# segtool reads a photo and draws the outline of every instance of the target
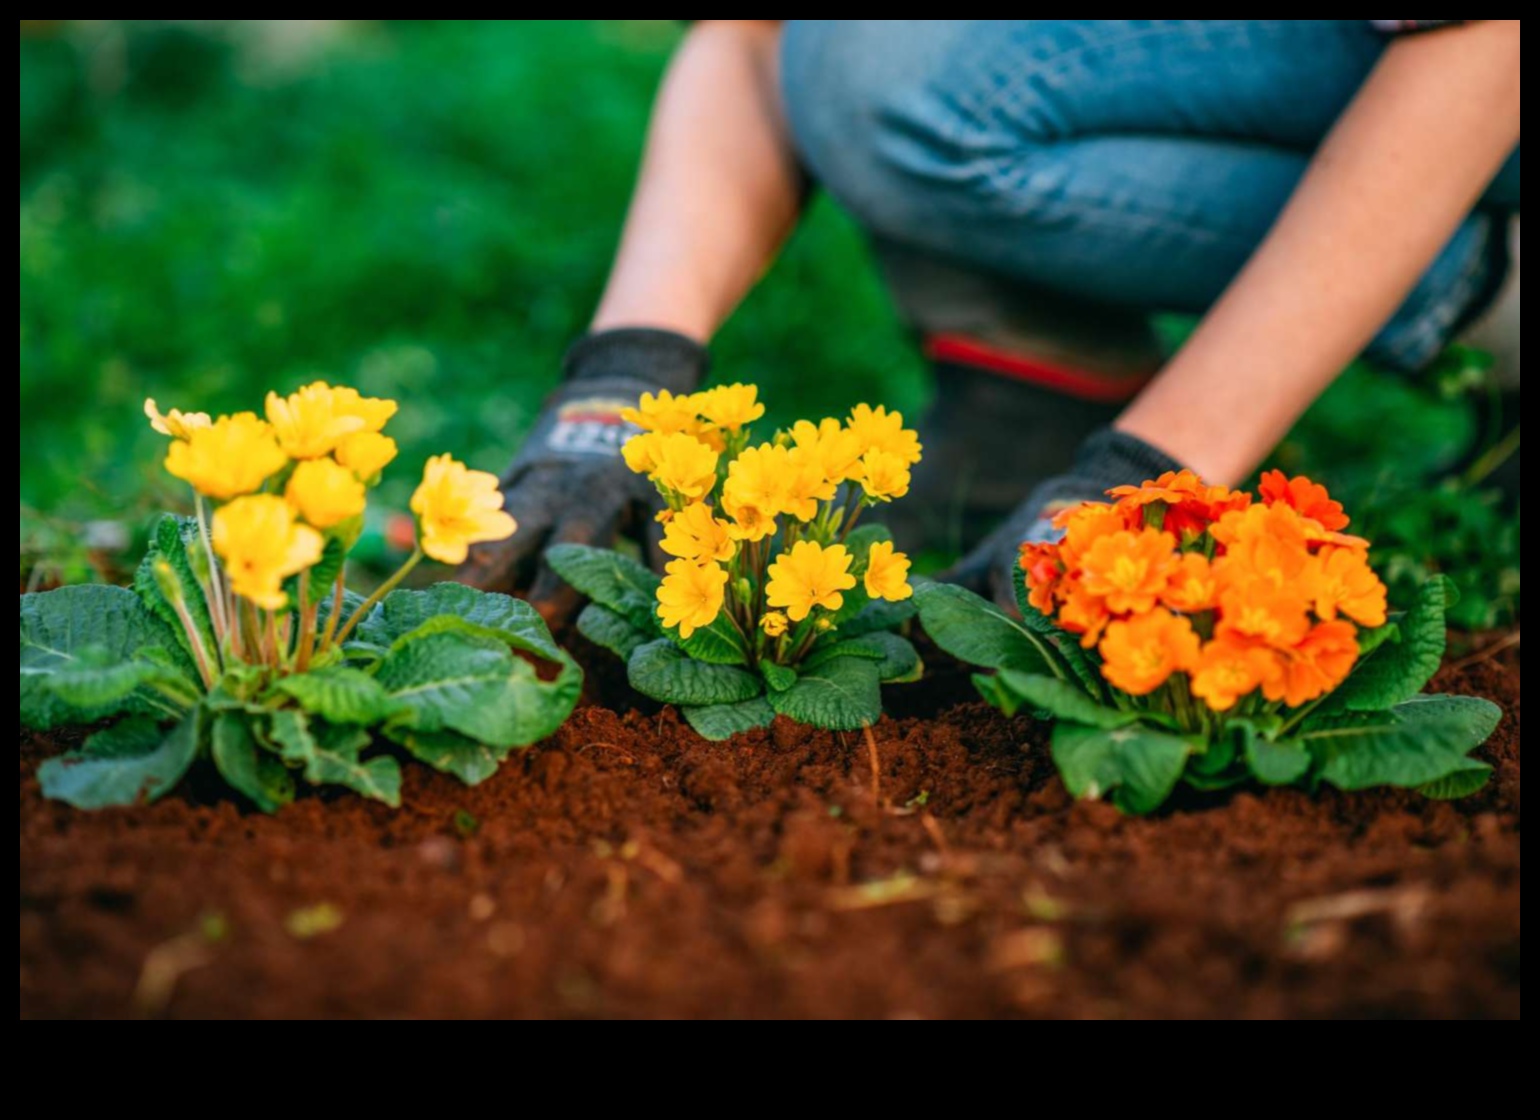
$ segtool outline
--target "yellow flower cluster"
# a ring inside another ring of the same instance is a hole
[[[1297,708],[1323,696],[1346,678],[1358,657],[1358,627],[1379,627],[1387,621],[1386,588],[1368,564],[1366,540],[1344,534],[1350,520],[1322,486],[1274,471],[1263,476],[1259,496],[1206,485],[1187,471],[1110,492],[1111,503],[1088,503],[1060,515],[1061,542],[1023,545],[1021,560],[1031,605],[1100,653],[1102,674],[1117,689],[1132,696],[1148,696],[1171,684],[1174,703],[1194,696],[1213,712],[1228,712],[1243,703]]]
[[[215,506],[210,522],[212,550],[222,562],[232,593],[270,611],[285,607],[284,581],[318,563],[329,537],[340,540],[345,551],[358,537],[369,489],[398,454],[397,444],[382,430],[399,409],[394,400],[365,397],[355,389],[316,381],[287,396],[269,392],[262,417],[248,411],[219,417],[173,409],[163,414],[151,398],[143,408],[153,430],[170,438],[164,467]],[[517,526],[504,510],[495,475],[469,470],[446,455],[430,460],[410,505],[418,520],[421,552],[449,564],[463,560],[470,544],[509,536]]]
[[[732,384],[686,395],[647,394],[622,416],[640,430],[622,449],[627,466],[653,481],[665,503],[662,549],[672,557],[658,593],[658,616],[682,641],[726,615],[758,657],[793,664],[846,604],[846,595],[860,585],[867,598],[900,601],[913,594],[908,581],[909,559],[884,540],[871,543],[858,556],[847,541],[863,510],[905,496],[922,449],[915,432],[905,428],[901,414],[859,404],[845,420],[800,421],[768,442],[752,443],[748,426],[766,412],[753,385]]]

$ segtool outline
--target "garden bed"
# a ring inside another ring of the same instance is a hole
[[[36,764],[75,739],[20,734],[20,1018],[859,1017],[1141,1017],[1518,1018],[1520,997],[1519,651],[1493,660],[1445,672],[1433,687],[1492,697],[1508,716],[1480,755],[1497,767],[1487,789],[1461,802],[1431,802],[1409,793],[1183,795],[1162,815],[1142,820],[1069,799],[1042,748],[1043,729],[972,701],[965,677],[951,668],[891,699],[902,708],[867,740],[787,723],[719,745],[700,741],[670,709],[629,710],[629,694],[595,657],[590,699],[560,731],[474,790],[419,766],[408,767],[400,811],[347,795],[307,795],[272,818],[244,811],[216,784],[195,782],[151,807],[86,814],[39,797]]]

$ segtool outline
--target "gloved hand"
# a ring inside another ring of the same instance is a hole
[[[621,456],[621,446],[637,430],[620,417],[621,409],[635,406],[642,393],[692,392],[705,375],[709,358],[703,346],[682,335],[663,330],[624,328],[591,333],[575,343],[565,356],[563,384],[549,396],[543,411],[502,481],[506,508],[519,524],[518,532],[509,539],[476,547],[458,573],[461,580],[482,589],[510,593],[528,588],[528,598],[553,625],[566,620],[580,600],[539,558],[550,544],[566,542],[609,547],[621,533],[633,533],[654,560],[661,527],[652,518],[659,506],[658,494],[646,478],[630,472]]]
[[[1103,428],[1084,441],[1069,472],[1042,482],[1016,510],[972,552],[939,578],[960,584],[1014,612],[1016,608],[1014,584],[1021,577],[1018,546],[1027,541],[1041,542],[1054,539],[1058,531],[1051,525],[1055,515],[1082,502],[1105,500],[1106,491],[1119,485],[1134,485],[1183,468],[1179,462],[1138,438],[1111,428]]]

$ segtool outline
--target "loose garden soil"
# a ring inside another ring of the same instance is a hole
[[[870,1017],[875,1018],[1518,1018],[1520,1001],[1519,654],[1444,673],[1436,687],[1495,698],[1508,716],[1482,755],[1498,768],[1487,790],[1459,803],[1429,802],[1411,794],[1272,791],[1181,798],[1164,814],[1141,821],[1068,798],[1045,753],[1043,728],[974,703],[956,667],[891,698],[895,712],[867,739],[778,724],[725,745],[700,741],[671,709],[639,709],[596,653],[590,700],[559,733],[474,790],[410,764],[399,812],[349,796],[307,796],[272,819],[251,812],[198,780],[152,807],[88,814],[40,799],[34,769],[70,739],[20,735],[20,1018]]]

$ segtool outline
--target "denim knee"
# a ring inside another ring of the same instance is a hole
[[[906,242],[923,241],[926,224],[954,209],[947,201],[956,198],[958,213],[977,206],[980,193],[988,188],[988,169],[1009,158],[1018,168],[1023,158],[1023,137],[995,135],[969,107],[962,91],[978,77],[967,72],[977,64],[965,42],[975,21],[789,20],[782,46],[782,89],[789,125],[802,160],[814,177],[868,228]]]

